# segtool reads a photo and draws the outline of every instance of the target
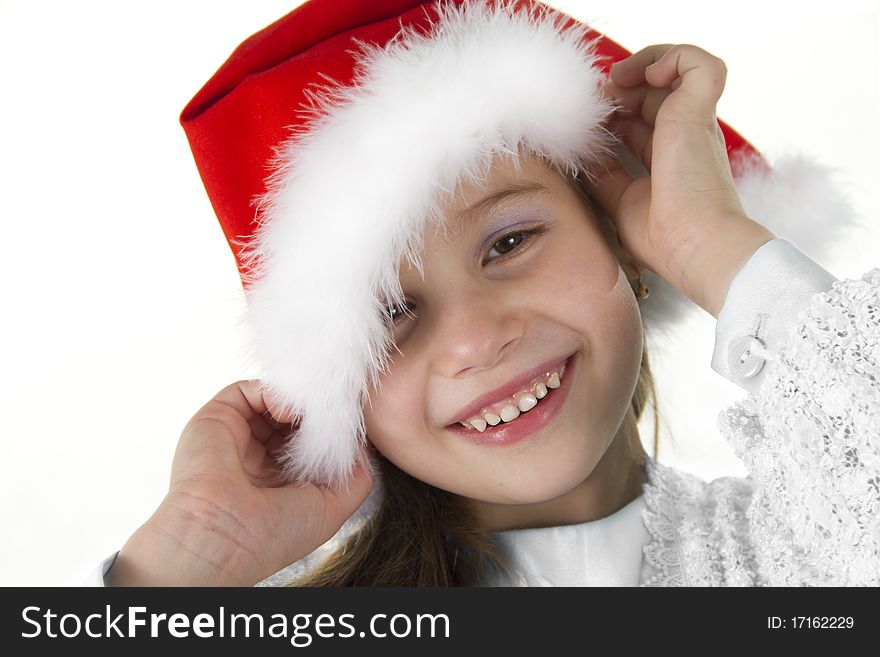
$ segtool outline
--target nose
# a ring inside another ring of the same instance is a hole
[[[439,369],[443,376],[450,378],[460,377],[474,371],[492,368],[505,357],[523,335],[524,321],[516,305],[511,303],[497,290],[489,291],[484,285],[467,288],[458,287],[454,296],[447,300],[436,320],[434,340]]]

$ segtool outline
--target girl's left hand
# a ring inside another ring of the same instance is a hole
[[[725,86],[727,69],[723,61],[695,45],[652,45],[614,64],[603,92],[619,105],[608,128],[620,136],[632,152],[642,160],[651,175],[633,180],[614,158],[606,162],[586,184],[591,194],[614,221],[621,243],[638,267],[650,269],[716,317],[733,276],[759,247],[776,236],[746,214],[738,198],[722,133],[716,117],[716,105]]]

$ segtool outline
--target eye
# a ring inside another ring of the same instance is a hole
[[[387,306],[384,311],[384,318],[387,325],[396,325],[404,314],[405,315],[412,316],[412,311],[407,309],[412,308],[412,304],[407,303],[402,306],[400,305]]]
[[[488,258],[484,263],[496,260],[505,260],[513,257],[524,251],[531,242],[538,236],[546,232],[546,227],[539,227],[530,229],[519,230],[508,233],[494,243],[488,253],[497,250],[501,255],[492,258]]]
[[[534,228],[512,231],[495,242],[489,252],[496,250],[501,254],[483,261],[488,262],[493,262],[497,260],[504,261],[517,255],[526,249],[537,236],[547,232],[548,228],[543,226]],[[412,317],[414,305],[410,302],[402,305],[394,305],[385,307],[383,317],[387,325],[396,326],[404,315]]]

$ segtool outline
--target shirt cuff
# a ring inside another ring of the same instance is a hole
[[[711,365],[712,369],[752,394],[757,394],[767,371],[766,360],[775,356],[801,311],[809,306],[810,299],[817,293],[829,291],[838,279],[784,239],[776,238],[759,247],[733,278],[716,322],[715,342]]]
[[[101,562],[97,569],[91,573],[87,579],[81,584],[85,587],[106,587],[105,577],[113,565],[120,551],[117,551],[111,555]]]

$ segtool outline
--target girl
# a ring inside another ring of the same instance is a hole
[[[168,495],[154,514],[95,575],[107,584],[482,585],[764,585],[880,583],[880,454],[875,440],[878,418],[878,268],[858,280],[838,280],[764,225],[837,198],[816,167],[805,161],[771,170],[749,144],[714,116],[727,74],[722,61],[694,45],[653,45],[634,54],[537,3],[311,0],[243,44],[186,107],[181,117],[209,195],[240,265],[262,378],[229,385],[197,412],[180,436]],[[643,450],[637,424],[654,390],[643,331],[673,318],[676,298],[690,300],[718,318],[713,368],[748,391],[749,397],[722,413],[719,426],[751,473],[746,479],[727,477],[708,483],[661,464]],[[354,66],[351,43],[364,47]],[[784,187],[795,174],[798,195]]]

